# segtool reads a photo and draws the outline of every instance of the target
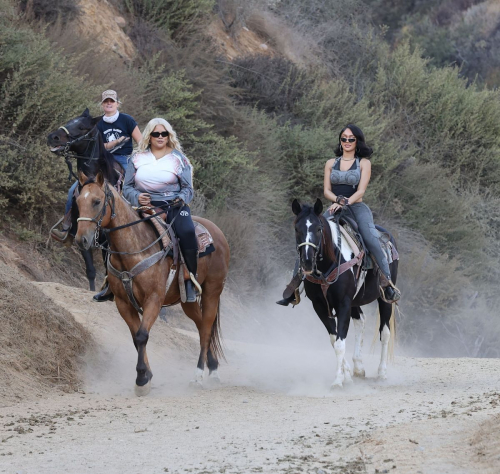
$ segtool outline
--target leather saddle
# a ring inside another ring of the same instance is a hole
[[[170,226],[164,221],[164,214],[162,214],[148,221],[153,227],[158,237],[162,235],[161,243],[163,248],[168,250],[167,256],[173,256],[174,250],[173,239],[176,239],[173,228],[170,228],[169,232],[165,233],[165,230],[169,229]],[[193,221],[195,228],[195,232],[198,244],[199,258],[207,255],[211,253],[215,250],[213,238],[208,230],[203,224],[193,219]],[[141,209],[140,213],[142,217],[146,217],[157,212],[156,210],[150,209]]]
[[[364,250],[364,254],[362,266],[362,270],[368,270],[378,268],[378,266],[375,260],[371,255],[365,245],[357,224],[355,220],[348,216],[342,215],[339,220],[339,225],[341,232],[352,247],[354,244],[353,253],[358,254],[360,250]],[[379,234],[378,237],[382,248],[385,252],[387,256],[388,262],[390,264],[395,260],[399,260],[399,255],[395,246],[392,242],[390,234],[383,228],[375,224],[375,226]]]

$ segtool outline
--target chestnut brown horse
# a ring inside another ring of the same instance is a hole
[[[99,228],[108,229],[107,236],[110,248],[109,252],[110,264],[121,272],[128,272],[139,263],[161,251],[161,247],[153,227],[147,222],[141,222],[112,231],[115,228],[141,220],[139,216],[125,200],[103,178],[100,172],[94,180],[85,181],[85,176],[79,177],[82,188],[76,201],[80,215],[77,234],[75,239],[80,248],[89,248],[93,243],[96,232]],[[148,360],[146,348],[151,328],[158,316],[162,306],[175,304],[181,300],[177,274],[167,292],[167,282],[173,261],[171,257],[165,257],[134,276],[132,289],[136,304],[142,308],[142,319],[129,297],[121,280],[109,272],[108,276],[110,288],[115,296],[115,302],[119,312],[129,327],[138,355],[137,372],[135,391],[138,396],[145,395],[150,391],[152,374]],[[195,376],[194,384],[202,386],[205,363],[208,367],[210,379],[219,382],[217,370],[220,359],[223,355],[220,338],[220,298],[228,272],[230,253],[228,244],[222,231],[211,221],[198,217],[192,218],[203,224],[212,236],[215,251],[199,259],[197,279],[201,286],[201,308],[198,302],[181,304],[186,315],[195,322],[200,338],[200,353]]]

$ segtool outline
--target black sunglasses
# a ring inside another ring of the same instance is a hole
[[[167,137],[169,134],[169,132],[167,131],[164,131],[160,132],[151,132],[151,134],[150,135],[155,138],[163,137]]]
[[[352,143],[354,143],[356,140],[356,138],[351,138],[341,137],[340,140],[345,143],[347,142]]]

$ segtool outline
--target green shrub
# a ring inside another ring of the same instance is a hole
[[[32,216],[37,215],[41,219],[59,203],[61,208],[64,201],[64,193],[68,186],[64,162],[50,153],[46,144],[46,135],[71,118],[80,114],[101,89],[87,84],[86,78],[77,77],[72,70],[73,63],[53,49],[44,36],[16,23],[17,19],[12,10],[5,8],[0,16],[0,41],[2,48],[0,59],[0,76],[2,80],[0,91],[0,121],[1,125],[0,146],[2,159],[0,163],[0,206],[14,205],[21,213]]]
[[[20,7],[29,20],[43,20],[47,22],[51,22],[55,21],[59,18],[65,21],[73,20],[80,14],[79,1],[77,0],[20,0]]]
[[[215,4],[214,0],[123,0],[124,5],[130,14],[134,16],[139,17],[159,27],[167,30],[172,33],[189,25],[199,18],[208,14],[213,10]]]

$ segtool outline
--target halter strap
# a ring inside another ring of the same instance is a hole
[[[318,246],[310,242],[304,242],[300,244],[297,247],[298,250],[300,247],[309,245],[314,248],[317,249],[318,249]]]

